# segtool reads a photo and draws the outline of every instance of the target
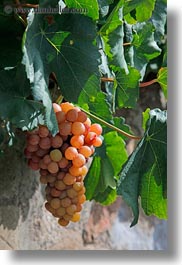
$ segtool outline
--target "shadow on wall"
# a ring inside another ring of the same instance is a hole
[[[12,147],[8,148],[5,151],[4,155],[0,157],[0,225],[3,225],[4,228],[15,230],[18,224],[21,215],[23,222],[26,218],[29,210],[29,200],[33,195],[38,185],[38,181],[35,177],[35,173],[30,170],[27,165],[25,160],[23,151],[24,149],[24,139],[23,135],[20,135],[21,142],[17,143]]]

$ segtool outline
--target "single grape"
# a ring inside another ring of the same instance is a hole
[[[65,199],[64,197],[61,201],[62,208],[63,207],[65,208],[71,205],[71,199],[67,197]]]
[[[92,151],[90,147],[85,145],[84,145],[80,147],[78,151],[79,151],[80,155],[81,154],[86,158],[90,157],[92,155]]]
[[[51,160],[55,162],[59,162],[62,158],[62,154],[60,150],[59,149],[55,149],[50,152],[50,156]]]
[[[96,136],[100,136],[102,133],[102,128],[100,124],[97,124],[95,123],[91,125],[90,128],[90,132],[94,132],[98,135]]]
[[[43,159],[44,164],[49,165],[47,164],[51,163],[51,161],[50,154],[49,156],[48,154],[44,156]]]
[[[56,117],[57,121],[58,124],[63,123],[65,121],[66,117],[65,113],[62,111],[60,111],[56,113]]]
[[[69,215],[66,213],[63,217],[66,221],[70,221],[72,217],[73,216]]]
[[[71,221],[74,222],[78,222],[80,219],[80,214],[81,213],[77,212],[72,216]]]
[[[83,184],[83,182],[75,182],[73,185],[73,189],[78,192],[78,191],[82,190]]]
[[[47,168],[50,173],[57,173],[59,170],[58,164],[57,163],[52,161],[52,162],[48,164]]]
[[[86,112],[85,114],[83,111],[79,111],[78,114],[77,120],[78,122],[82,122],[82,123],[86,122],[87,118]]]
[[[66,114],[66,120],[71,122],[75,122],[76,121],[78,117],[78,113],[76,109],[74,108],[75,109],[70,109]]]
[[[69,168],[69,172],[71,175],[76,177],[81,175],[82,171],[82,169],[74,166],[72,166]]]
[[[70,141],[70,144],[74,147],[78,149],[82,147],[84,143],[84,136],[82,135],[76,135],[72,136],[72,137]]]
[[[70,122],[65,122],[67,121],[64,122],[59,124],[59,133],[64,136],[70,135],[71,133],[72,127],[72,123]]]
[[[53,187],[50,189],[50,192],[51,196],[55,197],[59,197],[61,195],[61,191]]]
[[[64,178],[63,177],[63,182],[67,185],[72,185],[76,180],[76,178],[70,174],[68,173],[67,172]]]
[[[62,145],[63,144],[63,140],[61,136],[59,135],[55,135],[57,136],[51,137],[51,144],[53,148],[60,148]]]
[[[66,173],[61,171],[59,171],[57,175],[57,179],[60,180],[62,180],[64,177]]]
[[[45,207],[50,213],[55,214],[56,213],[55,209],[52,208],[49,202],[46,202],[45,205]]]
[[[48,149],[51,147],[51,141],[49,137],[43,137],[45,138],[41,138],[39,144],[40,148],[47,150]]]
[[[56,177],[50,174],[48,175],[47,176],[47,182],[50,183],[54,183],[56,181]]]
[[[88,173],[88,169],[86,165],[85,165],[81,167],[80,170],[80,175],[83,176],[84,176]]]
[[[102,141],[101,137],[98,137],[98,136],[94,139],[93,144],[95,147],[100,147],[102,145]]]
[[[95,140],[97,136],[98,135],[94,132],[88,132],[88,133],[85,138],[85,143],[88,145],[92,145]]]
[[[86,201],[86,197],[83,193],[82,195],[79,195],[78,197],[78,201],[81,205],[82,204]]]
[[[65,157],[61,157],[63,158],[58,162],[59,167],[62,168],[66,168],[68,166],[69,162]]]
[[[85,132],[85,127],[83,123],[79,122],[73,122],[71,129],[72,133],[72,134],[77,135],[83,135]]]
[[[65,103],[61,103],[61,105],[60,105],[62,109],[62,112],[63,110],[66,114],[69,110],[74,109],[74,105],[73,104],[68,102],[63,102]]]
[[[49,135],[49,131],[47,127],[43,125],[40,125],[39,128],[39,132],[38,132],[40,137],[47,137]]]
[[[55,188],[62,191],[63,190],[65,190],[66,186],[64,182],[61,180],[57,180],[54,185],[55,185]]]
[[[78,167],[78,168],[83,166],[86,162],[86,161],[85,157],[81,154],[79,154],[72,160],[73,166]]]
[[[42,158],[39,162],[39,167],[42,169],[46,170],[48,166],[48,165],[44,163],[43,159]]]
[[[62,207],[59,207],[56,211],[56,213],[58,217],[63,217],[61,216],[65,215],[66,211],[66,209]]]
[[[78,152],[76,148],[74,147],[68,147],[65,151],[65,155],[66,159],[71,160],[73,160],[78,154]]]
[[[90,118],[87,117],[86,121],[83,123],[89,127],[91,126],[91,122]]]
[[[66,212],[67,214],[72,216],[76,211],[77,209],[76,205],[72,204],[66,208]]]
[[[61,218],[58,220],[58,224],[61,226],[67,226],[69,223],[69,221],[64,220],[66,219]]]
[[[56,198],[54,198],[50,201],[50,205],[53,209],[57,209],[61,206],[61,202],[60,199]]]
[[[68,197],[72,199],[72,198],[77,197],[78,194],[77,191],[72,188],[71,188],[67,190],[67,193]]]

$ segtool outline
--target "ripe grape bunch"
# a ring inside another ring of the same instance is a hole
[[[98,123],[91,124],[91,121],[83,111],[68,102],[64,102],[59,105],[53,102],[53,108],[58,122],[59,132],[53,137],[45,125],[39,125],[39,127],[33,131],[27,133],[27,144],[24,153],[28,160],[29,167],[34,170],[39,170],[40,174],[40,182],[46,185],[45,191],[46,195],[46,200],[45,207],[54,217],[58,218],[59,225],[63,226],[67,226],[70,221],[75,222],[80,221],[80,213],[82,209],[82,205],[86,200],[85,194],[84,179],[88,171],[87,164],[89,157],[93,155],[95,148],[102,145],[102,128]]]

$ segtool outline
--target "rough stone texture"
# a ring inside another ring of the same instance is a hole
[[[39,183],[39,178],[37,173],[31,171],[27,166],[23,154],[24,138],[21,132],[19,136],[20,142],[13,147],[7,150],[4,157],[0,157],[0,249],[27,250],[108,250],[112,249],[121,250],[163,250],[167,249],[167,222],[158,219],[154,217],[146,217],[141,210],[139,221],[137,225],[131,228],[130,225],[132,220],[131,211],[125,203],[119,197],[113,205],[105,207],[93,202],[89,202],[85,203],[80,223],[70,224],[67,228],[63,228],[58,225],[56,219],[44,209],[44,189]],[[151,87],[140,91],[143,93],[136,110],[121,110],[120,114],[126,118],[126,122],[131,125],[132,129],[135,134],[142,134],[141,125],[141,114],[147,106],[152,108],[157,107],[164,108],[164,101],[162,104],[160,91],[155,87]],[[128,142],[128,152],[131,153],[136,143],[132,140]]]

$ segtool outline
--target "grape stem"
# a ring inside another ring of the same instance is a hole
[[[127,137],[131,139],[140,140],[141,138],[141,137],[129,134],[113,125],[107,122],[95,115],[79,107],[81,110],[94,119],[110,128]]]

